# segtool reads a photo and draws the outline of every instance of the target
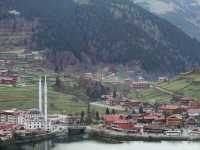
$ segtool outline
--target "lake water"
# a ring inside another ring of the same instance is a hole
[[[108,144],[100,142],[88,140],[83,140],[85,141],[71,142],[59,143],[55,143],[51,141],[46,141],[39,144],[29,144],[29,145],[12,148],[12,150],[200,150],[200,143],[196,142],[137,142],[127,142],[120,144]],[[7,150],[11,150],[11,147],[10,149]]]

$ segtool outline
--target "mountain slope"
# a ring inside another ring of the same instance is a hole
[[[191,66],[199,62],[199,51],[200,45],[197,41],[192,39],[179,29],[168,22],[161,19],[150,13],[128,0],[61,0],[57,1],[51,0],[28,0],[12,1],[8,0],[4,2],[4,11],[15,10],[20,13],[20,17],[33,21],[37,20],[40,24],[34,29],[35,33],[33,38],[37,43],[39,48],[44,49],[48,49],[47,59],[55,66],[56,70],[62,70],[66,65],[71,64],[82,63],[92,65],[100,62],[117,64],[121,63],[128,64],[134,63],[140,65],[144,69],[148,71],[177,72],[181,71],[186,66]]]
[[[200,11],[200,1],[198,0],[132,0],[136,3],[155,14],[156,14],[169,21],[179,27],[189,35],[192,37],[197,38],[199,41],[200,39],[200,15],[199,17]]]

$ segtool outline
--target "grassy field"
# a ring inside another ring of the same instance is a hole
[[[168,82],[161,84],[159,85],[162,87],[171,91],[175,92],[180,93],[186,96],[190,96],[200,98],[200,85],[196,85],[191,82],[196,81],[200,81],[200,74],[198,73],[192,73],[184,76],[180,76],[177,78]]]
[[[135,98],[145,102],[145,101],[148,102],[169,102],[171,100],[171,96],[168,95],[160,92],[152,88],[153,89],[150,89],[142,91],[133,91],[129,92],[129,97]]]
[[[0,86],[0,109],[12,109],[10,108],[24,109],[37,108],[38,106],[38,91],[37,87],[33,85],[28,85],[30,86],[20,87],[12,87]],[[83,101],[80,99],[75,98],[75,96],[66,94],[59,92],[54,91],[52,87],[48,87],[48,109],[49,113],[53,114],[56,113],[65,113],[70,114],[79,113],[82,111],[87,111],[87,103]],[[105,109],[101,108],[94,107],[90,108],[95,110],[93,111],[105,112]]]
[[[181,75],[174,79],[167,82],[158,84],[160,87],[169,91],[181,94],[185,96],[189,96],[194,97],[200,99],[200,85],[196,85],[191,82],[196,81],[200,81],[200,73],[190,73],[192,74]],[[167,102],[171,100],[172,98],[171,96],[164,93],[158,91],[152,88],[147,90],[141,91],[133,91],[129,92],[129,96],[143,101],[160,102]]]

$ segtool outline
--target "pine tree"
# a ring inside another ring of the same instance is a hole
[[[106,108],[106,113],[107,115],[110,114],[109,108]]]

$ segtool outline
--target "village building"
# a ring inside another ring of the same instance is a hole
[[[165,121],[165,119],[163,115],[161,114],[153,113],[155,114],[144,114],[139,117],[137,121],[140,123],[147,124],[152,124],[163,125]]]
[[[110,125],[115,122],[122,120],[123,120],[124,116],[125,115],[106,115],[102,116],[102,118],[106,125]]]
[[[93,78],[93,73],[84,73],[83,78],[87,80],[92,80]]]
[[[168,116],[166,119],[166,125],[170,127],[181,127],[183,124],[183,117],[179,114],[173,114],[175,115]]]
[[[144,133],[148,133],[161,134],[165,132],[165,129],[162,127],[158,125],[148,125],[143,127],[143,131]]]
[[[160,82],[168,82],[169,80],[169,78],[167,77],[159,77],[158,80]]]
[[[0,62],[0,66],[12,67],[16,65],[16,62],[12,60],[7,60],[1,59]]]
[[[18,118],[19,112],[18,112],[14,110],[4,110],[6,111],[1,111],[0,114],[0,122],[2,123],[6,123],[17,124],[18,122]]]
[[[27,129],[43,129],[45,127],[44,116],[38,109],[33,109],[29,110],[30,111],[20,113],[20,115],[18,117],[18,124],[22,125]]]
[[[117,131],[121,131],[131,133],[136,133],[140,132],[141,128],[140,127],[135,124],[137,123],[127,120],[119,120],[121,121],[117,121],[111,124],[111,129]]]
[[[197,119],[193,118],[195,117],[191,117],[187,119],[186,118],[184,125],[186,126],[184,127],[190,128],[194,128],[198,127],[198,123]]]
[[[0,77],[0,84],[13,85],[15,85],[17,82],[17,78],[15,77]]]
[[[188,111],[187,112],[190,117],[199,117],[200,115],[200,108],[198,109],[188,109]]]
[[[145,113],[154,113],[155,112],[155,108],[153,107],[156,107],[152,104],[148,103],[144,103],[142,104],[143,110]]]
[[[162,113],[169,114],[173,114],[180,113],[181,112],[181,108],[177,105],[173,104],[163,104],[165,105],[161,105],[160,108],[159,108]]]
[[[132,82],[130,85],[130,88],[137,90],[138,89],[146,89],[150,88],[150,83],[146,81],[140,81],[136,82]]]
[[[7,76],[8,74],[8,69],[0,69],[0,76]]]

